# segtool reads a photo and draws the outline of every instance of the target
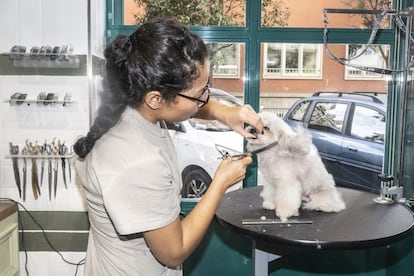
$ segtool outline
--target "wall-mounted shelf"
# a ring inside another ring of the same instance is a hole
[[[49,106],[53,106],[57,104],[64,106],[67,106],[77,101],[70,100],[66,101],[67,100],[47,100],[27,99],[22,100],[18,99],[9,99],[7,100],[3,101],[12,105],[20,105],[24,104],[29,105],[33,104]]]
[[[41,55],[35,55],[19,54],[16,58],[12,58],[14,67],[29,68],[63,68],[63,69],[67,68],[76,69],[80,67],[80,60],[78,56],[72,55],[67,55],[57,58],[54,60],[47,59]],[[14,53],[13,56],[17,56]],[[9,58],[11,55],[9,53]]]
[[[74,153],[70,153],[72,154],[61,155],[53,154],[49,155],[45,154],[41,155],[24,155],[20,154],[16,155],[6,155],[5,158],[8,159],[16,158],[21,159],[25,158],[30,159],[62,159],[62,158],[66,159],[70,159],[76,156],[75,155]]]
[[[37,75],[60,76],[87,76],[87,55],[69,55],[70,59],[66,61],[54,60],[30,60],[30,57],[26,57],[22,59],[11,59],[9,53],[0,54],[0,75]],[[93,56],[92,61],[93,75],[101,75],[104,70],[104,61],[101,57]]]

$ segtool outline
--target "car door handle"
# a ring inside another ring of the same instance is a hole
[[[346,148],[350,151],[354,152],[358,152],[358,149],[356,147],[346,146]]]

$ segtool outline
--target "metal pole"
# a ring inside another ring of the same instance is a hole
[[[405,113],[407,103],[408,75],[410,73],[410,69],[408,66],[410,63],[412,57],[411,54],[411,42],[410,38],[412,29],[412,22],[413,18],[412,14],[406,17],[405,42],[404,40],[404,54],[403,65],[405,69],[403,72],[402,79],[401,78],[402,83],[401,94],[400,99],[401,121],[398,127],[399,139],[400,140],[399,151],[397,160],[398,160],[397,183],[398,187],[403,185],[402,176],[404,157],[404,142],[406,119],[406,111]]]

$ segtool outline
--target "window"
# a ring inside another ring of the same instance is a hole
[[[236,43],[208,43],[211,55],[211,62],[213,77],[218,78],[239,78],[240,72],[240,44]]]
[[[321,69],[321,45],[317,44],[288,44],[282,43],[278,44],[274,43],[264,43],[265,50],[264,51],[265,55],[263,65],[264,65],[263,74],[264,78],[286,78],[309,79],[307,78],[316,79],[320,79],[322,74]]]
[[[351,133],[352,136],[366,140],[383,144],[384,143],[385,127],[385,116],[379,112],[370,108],[360,106],[356,106],[352,122]]]
[[[174,17],[183,24],[197,26],[244,26],[246,19],[246,0],[220,1],[174,1],[152,0],[123,0],[124,12],[124,25],[134,25],[139,24],[153,17]]]
[[[389,46],[383,45],[371,45],[369,48],[364,45],[347,45],[347,59],[350,59],[349,64],[356,67],[346,66],[345,71],[345,79],[350,80],[363,80],[384,79],[384,75],[368,71],[358,69],[358,67],[385,68],[387,68],[389,54]]]
[[[278,0],[194,1],[188,6],[187,1],[137,0],[123,0],[119,1],[107,0],[107,26],[106,37],[108,42],[119,34],[130,33],[136,28],[137,20],[134,15],[172,15],[198,34],[207,42],[216,46],[231,45],[216,52],[216,57],[212,58],[212,86],[224,90],[250,104],[257,110],[286,110],[300,98],[308,96],[318,91],[342,91],[346,92],[363,91],[394,92],[395,83],[386,76],[372,73],[341,64],[330,57],[324,48],[324,27],[328,30],[327,45],[338,58],[348,58],[367,43],[377,15],[372,13],[360,14],[351,11],[361,9],[366,10],[405,9],[411,6],[409,2],[381,1],[304,0],[290,1]],[[393,63],[402,59],[398,54],[405,44],[395,40],[404,35],[395,28],[395,16],[386,16],[382,21],[371,51],[366,52],[364,58],[379,62],[381,56],[381,63],[362,63],[360,57],[354,61],[363,66],[403,69],[400,63]],[[253,173],[248,176],[245,184],[249,186],[257,184]],[[336,130],[341,127],[339,119],[333,121]],[[137,1],[147,5],[136,9]],[[334,12],[337,10],[348,9],[350,13]],[[397,103],[400,93],[392,93]],[[391,132],[397,128],[390,125]],[[249,170],[257,170],[252,165]],[[357,5],[364,2],[363,8]],[[382,49],[374,48],[381,45]],[[204,3],[209,3],[207,9]],[[388,161],[387,166],[393,163]]]
[[[293,111],[289,117],[290,120],[293,120],[303,122],[307,113],[307,111],[311,102],[309,101],[304,101],[297,105],[294,111]]]
[[[311,1],[307,0],[297,0],[293,1],[281,0],[261,0],[262,4],[261,15],[261,26],[266,27],[294,27],[317,28],[324,26],[322,18],[324,9],[342,9],[355,10],[359,9],[368,10],[377,10],[392,9],[392,3],[395,1],[373,0],[368,1],[364,0],[315,0]],[[328,20],[330,28],[358,28],[356,29],[371,28],[377,19],[377,14],[368,14],[328,12]],[[385,16],[381,22],[380,28],[390,28],[390,16]]]
[[[315,129],[332,133],[341,133],[342,131],[347,104],[335,103],[321,102],[316,104],[314,110],[313,110],[309,124],[309,128]]]

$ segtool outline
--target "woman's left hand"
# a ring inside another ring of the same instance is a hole
[[[235,131],[246,138],[255,138],[255,135],[245,130],[245,124],[249,125],[255,128],[258,132],[262,132],[263,128],[263,122],[261,118],[250,105],[247,104],[239,106],[228,106],[213,100],[210,100],[207,105],[202,108],[198,110],[194,117],[199,118],[210,120],[216,119],[221,121],[227,125]]]
[[[230,108],[224,111],[223,118],[223,122],[233,129],[235,131],[240,134],[246,138],[255,138],[255,135],[245,130],[244,125],[245,123],[255,128],[258,132],[262,132],[263,126],[263,122],[261,118],[254,110],[250,105],[241,105],[243,106],[238,106]]]

